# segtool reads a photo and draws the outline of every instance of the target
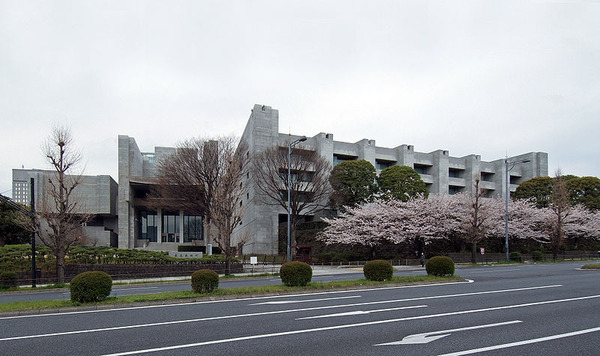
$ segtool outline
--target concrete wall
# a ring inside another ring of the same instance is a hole
[[[431,194],[452,194],[460,192],[473,192],[476,178],[482,177],[481,187],[488,190],[488,195],[501,197],[505,196],[505,159],[488,162],[481,161],[481,156],[472,154],[464,157],[451,157],[448,150],[438,150],[428,153],[416,152],[413,146],[404,144],[393,148],[378,147],[375,140],[364,139],[354,143],[334,141],[334,134],[321,132],[297,146],[305,149],[314,150],[333,164],[335,155],[346,159],[365,159],[378,168],[378,162],[384,165],[404,165],[418,169]],[[242,236],[245,232],[253,237],[244,247],[244,253],[261,253],[272,254],[277,252],[278,215],[287,213],[282,207],[263,203],[266,199],[254,187],[250,178],[243,182],[249,197],[245,203],[245,213],[243,225],[235,231]],[[278,123],[279,115],[278,111],[268,106],[255,105],[250,116],[242,137],[249,145],[248,158],[268,148],[277,146],[286,147],[288,143],[302,136],[279,133]],[[508,188],[513,192],[520,182],[538,176],[548,176],[548,154],[541,152],[531,152],[521,155],[508,158],[509,162],[527,160],[531,162],[517,165],[510,170],[510,180],[514,183]]]

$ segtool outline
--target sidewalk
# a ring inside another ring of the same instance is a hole
[[[311,265],[313,272],[313,276],[356,273],[362,273],[363,269],[361,265]],[[263,264],[256,265],[244,264],[244,273],[234,273],[231,278],[240,277],[246,277],[256,275],[259,279],[258,275],[279,273],[281,265],[261,265]],[[117,279],[113,280],[113,285],[138,283],[169,282],[186,281],[191,280],[191,276],[176,276],[174,277],[156,277],[129,279]],[[394,266],[394,271],[410,271],[423,269],[421,266]],[[273,278],[273,276],[264,276],[264,278]],[[46,285],[38,284],[38,287],[42,287]],[[221,273],[218,276],[222,277],[225,275]]]
[[[363,273],[363,265],[310,265],[313,271],[313,275],[343,274],[346,273]],[[235,275],[248,275],[266,273],[278,273],[281,265],[253,265],[245,264],[244,269],[245,273]],[[394,266],[394,271],[405,271],[420,270],[424,267],[418,266]]]

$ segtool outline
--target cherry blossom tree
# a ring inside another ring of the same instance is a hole
[[[509,201],[508,210],[508,225],[509,239],[529,239],[543,243],[548,243],[549,239],[547,234],[544,229],[544,225],[548,214],[547,209],[543,209],[537,208],[533,202],[522,200]],[[501,238],[506,235],[504,209],[502,214],[497,214],[494,216],[493,229],[489,231],[490,236]],[[500,203],[505,204],[501,200]]]
[[[395,244],[408,241],[417,241],[423,246],[434,239],[442,239],[456,236],[464,239],[471,244],[472,256],[476,253],[477,245],[486,239],[494,237],[502,238],[505,234],[505,203],[502,199],[464,194],[454,195],[433,195],[428,198],[417,198],[404,202],[397,200],[380,200],[360,206],[350,208],[336,219],[324,219],[329,224],[317,238],[327,244],[343,244],[369,246],[374,251],[377,246],[387,243]],[[528,239],[543,243],[551,243],[556,236],[556,213],[550,208],[536,208],[534,203],[523,200],[509,202],[509,239]],[[569,213],[560,220],[564,237],[573,240],[584,238],[600,239],[600,212],[590,212],[581,205],[569,208]]]
[[[460,230],[460,217],[457,213],[461,211],[458,207],[459,202],[455,197],[447,195],[433,195],[428,198],[420,197],[412,199],[404,203],[399,205],[402,210],[397,213],[403,215],[403,227],[401,232],[403,241],[410,240],[418,241],[419,249],[418,254],[423,253],[422,249],[430,240],[446,238],[453,235]]]
[[[600,239],[600,214],[597,212],[592,212],[581,205],[570,206],[567,212],[563,211],[563,215],[558,215],[559,210],[550,208],[544,209],[545,219],[545,231],[547,240],[552,244],[553,252],[553,258],[556,259],[562,243],[566,240],[573,241],[575,246],[580,239],[587,238]]]
[[[486,191],[479,186],[480,180],[476,179],[474,185],[474,194],[456,194],[454,197],[458,200],[459,218],[461,222],[461,227],[460,232],[466,242],[471,244],[471,259],[472,263],[476,262],[477,245],[488,237],[494,229],[499,216],[503,214],[504,209],[502,208],[503,204],[502,200],[494,198],[484,198]]]
[[[329,224],[316,238],[328,245],[334,244],[363,245],[372,248],[374,253],[376,247],[386,242],[397,243],[401,242],[403,237],[402,230],[404,223],[402,222],[403,216],[397,213],[401,210],[399,201],[392,200],[387,202],[381,201],[377,201],[360,206],[352,207],[348,207],[345,213],[334,219],[323,219]]]
[[[327,244],[337,244],[362,245],[374,248],[385,243],[400,243],[409,240],[420,240],[424,246],[428,240],[447,237],[460,228],[460,219],[456,216],[458,200],[450,196],[437,195],[429,198],[414,198],[405,203],[398,200],[379,200],[362,206],[352,207],[339,217],[334,219],[324,219],[329,224],[317,238]]]

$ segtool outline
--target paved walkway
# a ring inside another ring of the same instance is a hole
[[[363,268],[359,265],[312,265],[313,272],[313,276],[337,274],[356,273],[363,273]],[[254,265],[246,264],[244,267],[244,273],[235,273],[234,276],[247,276],[278,273],[281,265]],[[157,282],[179,281],[191,279],[191,276],[182,276],[178,277],[173,277],[151,278],[143,279],[121,280],[115,280],[114,283],[122,283]],[[394,266],[395,271],[404,271],[419,270],[423,267],[417,266]],[[224,276],[221,273],[220,276]]]

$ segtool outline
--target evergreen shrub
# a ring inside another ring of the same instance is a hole
[[[366,263],[363,268],[364,275],[366,279],[374,281],[378,281],[391,280],[393,276],[394,269],[391,263],[385,260],[374,260]]]
[[[197,293],[202,293],[204,292],[209,293],[218,287],[219,283],[219,278],[218,274],[214,271],[209,269],[201,269],[194,272],[191,277],[191,282],[192,290]]]
[[[15,272],[4,272],[0,274],[0,289],[5,289],[16,288],[18,285],[18,274]]]
[[[537,250],[533,251],[532,252],[532,257],[533,261],[542,261],[544,258],[543,253],[541,251]]]
[[[312,268],[306,263],[297,261],[294,261],[283,264],[280,269],[280,276],[282,281],[284,285],[289,286],[305,286],[311,281],[312,277]]]
[[[510,260],[516,262],[522,262],[522,256],[520,252],[511,252],[509,256]]]
[[[109,274],[101,271],[87,271],[79,274],[72,279],[70,283],[70,287],[71,301],[80,303],[97,302],[104,300],[109,296],[112,289],[112,279]]]
[[[186,245],[178,245],[177,248],[178,252],[199,252],[206,253],[206,246]]]
[[[428,259],[425,265],[426,269],[428,275],[439,276],[453,276],[455,269],[454,261],[450,258],[446,256],[435,256],[429,259]]]

